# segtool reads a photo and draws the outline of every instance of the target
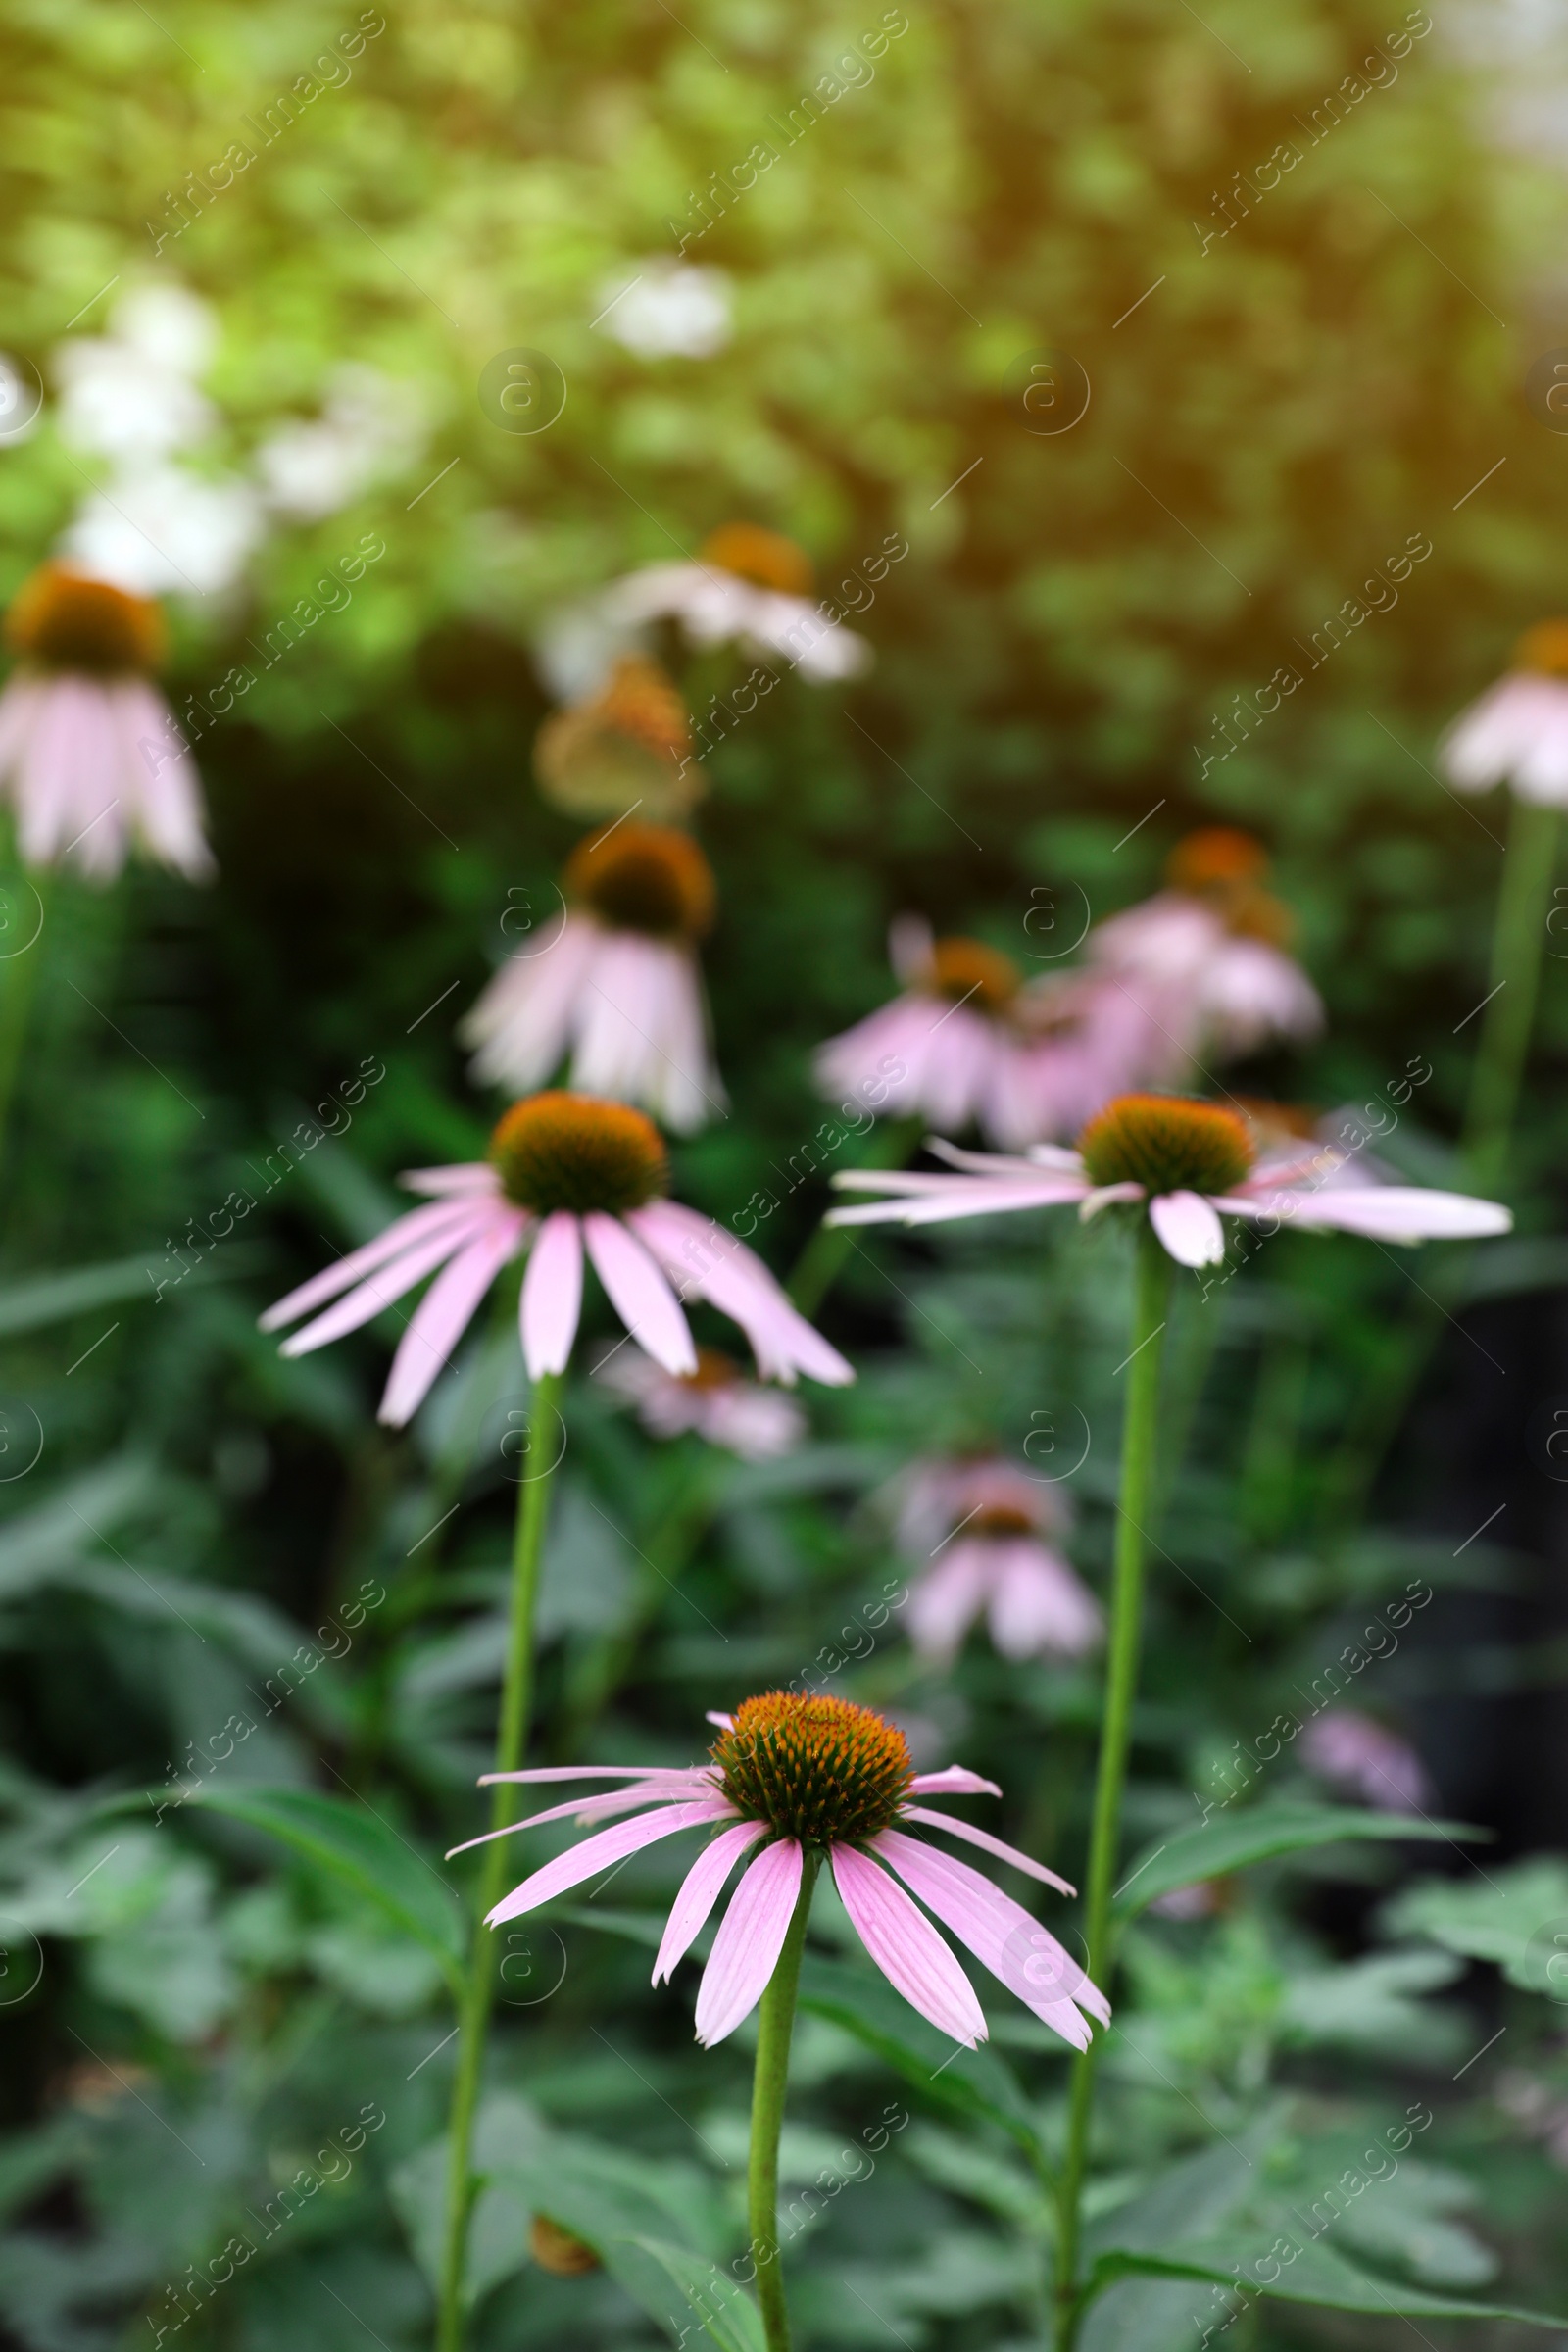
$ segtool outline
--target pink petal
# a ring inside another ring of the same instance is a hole
[[[768,1984],[788,1932],[802,1883],[803,1851],[797,1840],[783,1839],[766,1846],[748,1867],[729,1904],[701,1982],[696,2008],[696,2039],[710,2047],[726,2037],[750,2014]]]
[[[1006,1987],[1076,2047],[1085,2047],[1091,2035],[1074,2003],[1080,2003],[1103,2023],[1108,2021],[1110,2007],[1081,1967],[1032,1916],[971,1867],[897,1831],[888,1831],[872,1840],[875,1847],[913,1891]]]
[[[1194,1268],[1222,1261],[1226,1250],[1221,1220],[1208,1200],[1192,1191],[1180,1191],[1152,1199],[1149,1208],[1150,1221],[1167,1253],[1179,1263]]]
[[[627,1226],[612,1216],[594,1210],[584,1220],[589,1251],[604,1287],[623,1323],[650,1356],[674,1375],[695,1372],[697,1356],[686,1320],[662,1271]]]
[[[564,1891],[666,1836],[712,1821],[733,1819],[733,1809],[726,1799],[716,1797],[669,1806],[602,1832],[549,1863],[524,1881],[489,1914],[485,1924],[494,1927],[535,1909]]]
[[[912,1793],[935,1793],[942,1792],[990,1794],[1000,1798],[1004,1792],[998,1785],[983,1778],[968,1768],[957,1765],[951,1765],[938,1771],[916,1775],[909,1785]]]
[[[480,1237],[490,1224],[494,1210],[489,1203],[471,1205],[463,1221],[449,1224],[421,1243],[378,1268],[322,1314],[283,1340],[279,1350],[287,1358],[310,1352],[366,1324],[398,1299],[435,1268]],[[513,1214],[520,1227],[521,1211]]]
[[[765,1824],[744,1821],[720,1832],[698,1859],[684,1881],[670,1912],[655,1963],[652,1982],[656,1985],[669,1977],[709,1918],[736,1860],[765,1835]]]
[[[826,1385],[846,1385],[854,1380],[853,1368],[796,1310],[760,1260],[730,1233],[673,1201],[659,1200],[631,1213],[629,1221],[685,1295],[695,1292],[736,1321],[747,1334],[762,1375],[792,1382],[798,1370]]]
[[[915,1581],[908,1595],[906,1629],[914,1648],[924,1656],[951,1662],[988,1598],[996,1545],[984,1539],[957,1540]]]
[[[349,1289],[364,1276],[435,1232],[448,1229],[457,1234],[474,1221],[472,1200],[442,1200],[399,1217],[374,1240],[337,1261],[272,1305],[259,1319],[259,1328],[269,1332],[282,1327]]]
[[[497,1273],[512,1255],[520,1238],[520,1216],[516,1222],[500,1222],[473,1241],[446,1266],[416,1309],[397,1348],[377,1418],[385,1425],[399,1428],[408,1422],[445,1365]]]
[[[579,1323],[582,1275],[581,1240],[577,1217],[569,1211],[557,1210],[546,1217],[533,1244],[521,1292],[520,1322],[523,1352],[530,1379],[564,1371]]]
[[[1500,1204],[1452,1193],[1423,1188],[1375,1185],[1348,1186],[1308,1192],[1282,1191],[1267,1199],[1239,1200],[1234,1203],[1246,1216],[1275,1216],[1308,1230],[1337,1228],[1376,1240],[1410,1245],[1429,1238],[1486,1238],[1511,1229],[1512,1213]]]
[[[711,1767],[706,1765],[693,1767],[640,1766],[598,1766],[585,1765],[534,1768],[480,1776],[479,1787],[502,1783],[548,1783],[586,1779],[615,1778],[632,1779],[660,1779],[681,1775],[698,1779],[711,1779]]]
[[[578,1796],[465,1841],[447,1851],[447,1859],[486,1843],[558,1819],[570,1818],[584,1824],[643,1805],[691,1800],[694,1792],[690,1781],[684,1778],[666,1783],[650,1781],[594,1796]]]
[[[1068,1896],[1076,1893],[1076,1888],[1053,1872],[991,1834],[933,1809],[906,1804],[900,1817],[906,1821],[918,1821],[937,1827],[959,1838],[976,1845]]]
[[[429,1196],[483,1193],[500,1193],[500,1180],[496,1169],[486,1161],[405,1171],[396,1180],[404,1189]]]
[[[950,1950],[902,1887],[866,1856],[848,1846],[835,1846],[831,1851],[835,1881],[844,1904],[869,1954],[898,1991],[926,2019],[968,2048],[986,2039],[986,2022],[967,1978]]]

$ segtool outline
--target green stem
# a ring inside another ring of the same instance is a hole
[[[1108,1989],[1112,1956],[1111,1899],[1118,1853],[1121,1809],[1139,1664],[1144,1577],[1155,1476],[1163,1331],[1170,1298],[1171,1264],[1146,1216],[1140,1225],[1131,1354],[1126,1365],[1128,1388],[1123,1428],[1105,1702],[1092,1827],[1086,1907],[1088,1969],[1096,1984]],[[1088,2160],[1095,2076],[1100,2036],[1074,2060],[1066,2155],[1060,2180],[1056,2262],[1056,2352],[1072,2352],[1079,2322],[1078,2257],[1080,2207]]]
[[[808,1849],[798,1898],[774,1973],[761,1998],[754,2084],[748,2178],[748,2203],[751,2245],[767,2352],[790,2352],[791,2334],[780,2266],[777,2222],[778,2149],[787,2084],[789,2060],[805,1936],[820,1856]]]
[[[466,2319],[464,2285],[466,2239],[475,2190],[471,2170],[472,2134],[495,1983],[495,1942],[484,1919],[502,1897],[510,1868],[507,1841],[497,1838],[482,1849],[475,1925],[467,1984],[460,2009],[458,2058],[450,2125],[446,2237],[437,2338],[438,2352],[462,2352]],[[519,1491],[514,1548],[509,1638],[494,1767],[499,1774],[518,1770],[525,1748],[532,1691],[533,1629],[552,1463],[523,1482]],[[533,1439],[541,1453],[555,1446],[563,1375],[541,1375],[533,1387]],[[515,1785],[499,1781],[492,1790],[491,1829],[508,1827],[519,1802]]]
[[[1488,1003],[1474,1066],[1461,1153],[1468,1181],[1481,1188],[1494,1188],[1504,1176],[1534,1017],[1557,841],[1557,811],[1514,796],[1494,924]]]
[[[42,936],[34,936],[25,948],[14,948],[0,963],[0,1163],[4,1159],[13,1099],[21,1066],[22,1054],[42,957]],[[17,930],[30,930],[29,900],[37,893],[40,930],[47,911],[42,891],[28,882],[19,867],[17,882],[8,894]],[[4,926],[8,935],[14,925]]]

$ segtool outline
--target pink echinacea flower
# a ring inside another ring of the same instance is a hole
[[[498,1777],[529,1784],[603,1779],[634,1784],[600,1796],[577,1797],[490,1836],[506,1836],[570,1815],[585,1823],[639,1808],[634,1818],[594,1834],[527,1878],[488,1915],[493,1928],[523,1915],[662,1838],[698,1827],[717,1831],[688,1873],[669,1912],[653,1978],[667,1979],[706,1924],[737,1864],[744,1865],[702,1976],[696,2006],[696,2038],[710,2047],[732,2034],[757,2005],[772,1975],[798,1899],[808,1851],[828,1861],[844,1907],[873,1961],[910,2005],[958,2043],[971,2048],[987,2037],[986,2022],[967,1977],[925,1914],[928,1910],[1032,2012],[1077,2049],[1091,2040],[1091,2018],[1106,2024],[1110,2006],[1076,1962],[1027,1912],[979,1872],[909,1830],[917,1825],[976,1846],[1062,1893],[1073,1889],[1043,1866],[986,1832],[916,1800],[932,1794],[1001,1794],[997,1787],[962,1767],[916,1775],[903,1733],[869,1708],[840,1698],[775,1691],[745,1700],[732,1716],[714,1716],[721,1730],[707,1763],[696,1767],[545,1767]]]

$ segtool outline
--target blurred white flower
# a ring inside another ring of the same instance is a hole
[[[414,390],[368,366],[348,363],[330,377],[320,418],[288,422],[263,441],[256,453],[258,470],[268,503],[290,519],[313,521],[343,509],[382,474],[399,469],[416,457],[425,439],[421,406]]]
[[[604,283],[599,290],[596,325],[642,358],[682,357],[696,359],[711,357],[728,344],[732,330],[728,280],[722,271],[650,258],[641,262],[631,276],[620,275]]]
[[[1420,1758],[1408,1744],[1370,1716],[1357,1709],[1341,1706],[1311,1720],[1303,1731],[1300,1753],[1308,1771],[1384,1812],[1416,1813],[1435,1800],[1432,1783]]]
[[[1451,781],[1463,791],[1481,792],[1506,780],[1520,799],[1550,807],[1568,807],[1568,621],[1548,620],[1530,628],[1516,646],[1510,670],[1456,718],[1439,746],[1440,761]]]
[[[207,439],[217,422],[217,412],[195,382],[216,347],[217,325],[209,307],[180,287],[145,286],[126,295],[111,315],[109,334],[98,338],[70,338],[57,347],[52,365],[62,390],[57,418],[62,437],[74,446],[129,466],[154,463]]]
[[[146,466],[89,494],[61,541],[61,553],[78,567],[131,594],[146,596],[175,591],[191,595],[214,595],[232,585],[266,532],[261,499],[251,485],[233,476],[206,479],[171,464]]]

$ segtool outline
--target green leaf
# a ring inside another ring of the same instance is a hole
[[[1345,1807],[1280,1802],[1228,1813],[1156,1844],[1124,1879],[1117,1907],[1121,1917],[1134,1916],[1155,1898],[1183,1886],[1289,1853],[1319,1848],[1349,1840],[1482,1839],[1493,1834],[1464,1824]]]
[[[1457,1955],[1494,1962],[1511,1983],[1560,2001],[1568,2000],[1568,1863],[1548,1854],[1520,1861],[1473,1881],[1432,1880],[1408,1887],[1385,1907],[1379,1923],[1396,1935],[1421,1934]]]
[[[274,1837],[376,1905],[390,1921],[434,1955],[455,1997],[461,1996],[465,1929],[462,1905],[433,1866],[380,1817],[347,1800],[300,1789],[241,1788],[222,1789],[210,1785],[189,1800]]]
[[[1300,2244],[1283,2233],[1271,2241],[1259,2238],[1238,2256],[1238,2242],[1228,2237],[1154,2254],[1109,2253],[1102,2258],[1099,2273],[1108,2278],[1132,2276],[1200,2281],[1300,2303],[1374,2315],[1498,2320],[1558,2328],[1568,2325],[1562,2318],[1518,2307],[1454,2297],[1365,2270],[1326,2244]]]
[[[1090,2302],[1081,2336],[1082,2352],[1167,2352],[1215,2310],[1207,2274],[1172,2269],[1161,2261],[1160,2249],[1173,2241],[1218,2230],[1240,2210],[1279,2125],[1272,2117],[1252,2128],[1241,2141],[1215,2145],[1166,2168],[1137,2196],[1090,2228],[1085,2236],[1091,2260],[1088,2287]]]
[[[656,2297],[631,2285],[622,2263],[614,2258],[621,2248],[633,2249],[656,2264],[699,2320],[706,2333],[725,2352],[767,2352],[760,2311],[738,2282],[701,2255],[668,2241],[647,2237],[606,2241],[604,2256],[608,2267],[652,2316],[664,2320],[680,2342],[683,2330],[676,2317],[667,2312],[667,2293]]]
[[[965,2051],[913,2011],[881,1976],[808,1952],[802,1970],[800,2007],[848,2030],[930,2099],[965,2114],[984,2117],[1002,2127],[1038,2162],[1042,2152],[1033,2113],[1008,2066],[989,2047]]]

